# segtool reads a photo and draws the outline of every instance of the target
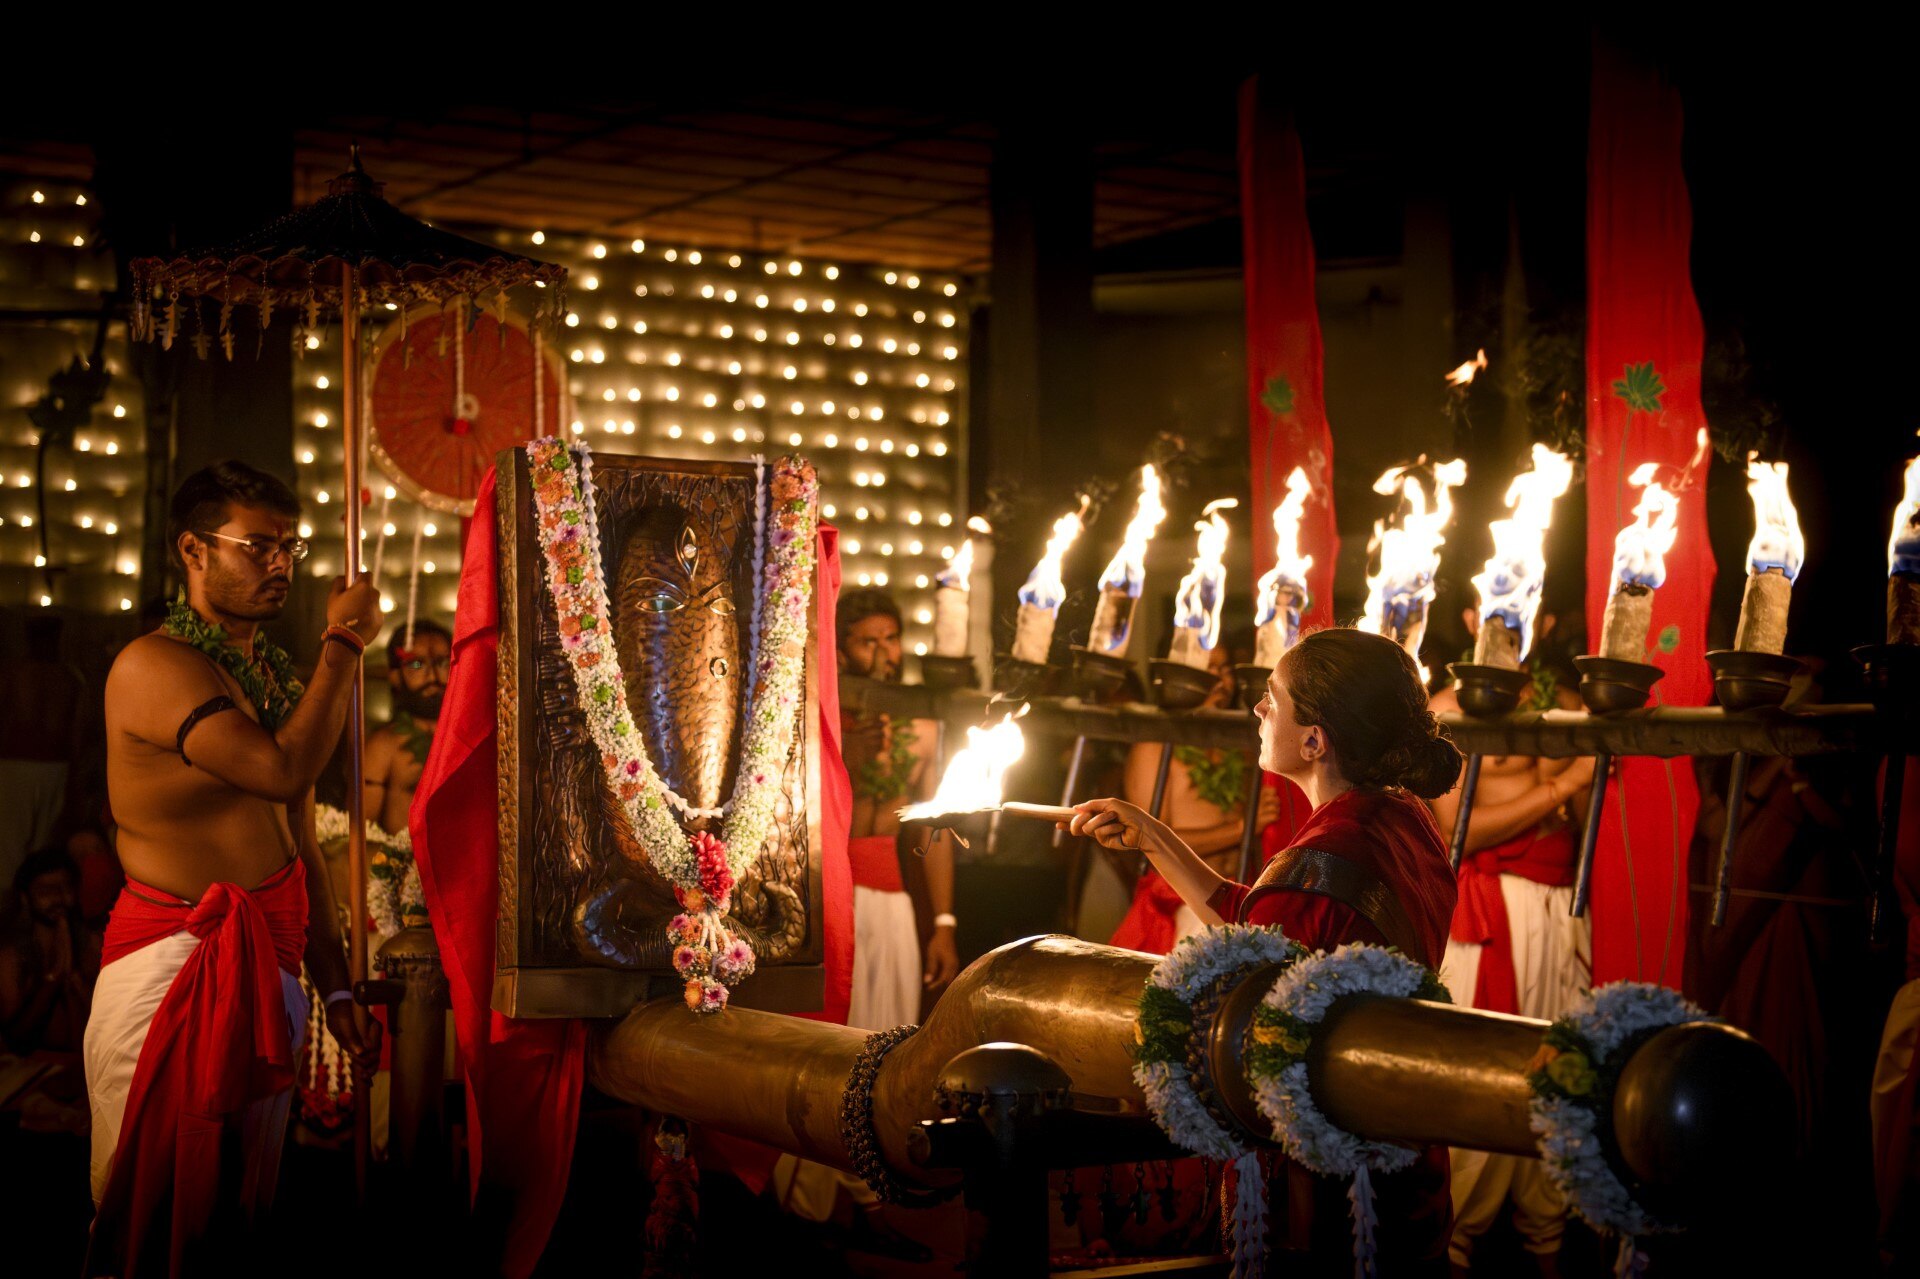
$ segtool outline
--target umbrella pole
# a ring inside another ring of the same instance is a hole
[[[361,380],[358,299],[353,268],[343,264],[341,287],[343,438],[345,465],[345,576],[349,585],[364,577],[360,559],[362,466]],[[365,840],[363,753],[365,719],[363,662],[357,662],[350,693],[346,728],[347,796],[349,877],[349,970],[356,987],[367,978],[367,858]],[[369,1092],[373,1078],[354,1073],[355,1202],[358,1207],[366,1203],[371,1147]],[[368,1013],[356,998],[353,1006],[356,1024],[364,1034]]]

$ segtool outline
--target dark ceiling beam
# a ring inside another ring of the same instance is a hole
[[[549,145],[537,148],[528,144],[519,156],[481,167],[460,178],[449,180],[415,193],[396,203],[403,209],[419,207],[421,203],[451,191],[481,183],[492,177],[524,167],[540,159],[559,154],[573,147],[608,135],[658,115],[661,109],[653,105],[645,111],[624,114],[608,120],[596,127]]]

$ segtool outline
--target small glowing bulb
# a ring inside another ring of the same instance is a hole
[[[877,421],[883,420],[884,412],[883,408],[876,406],[869,409],[867,415],[870,420]]]
[[[301,538],[310,538],[313,532],[312,525],[306,522],[301,522],[298,527],[298,533]]]
[[[894,451],[895,445],[893,439],[883,439],[880,444],[880,452],[890,454]]]
[[[33,527],[34,521],[32,516],[23,516],[18,520],[22,528],[29,528]]]
[[[119,448],[117,441],[109,441],[105,446],[105,452],[110,456],[117,455]]]
[[[887,572],[883,570],[875,573],[875,581],[877,585],[886,586],[889,580],[889,576]]]
[[[620,433],[626,435],[634,435],[636,428],[636,423],[631,419],[626,419],[621,421],[620,426]]]
[[[769,261],[764,264],[765,273],[770,275],[778,273],[778,266],[776,262]]]
[[[72,237],[72,243],[74,247],[83,247],[85,243],[84,236],[77,234]]]
[[[676,351],[670,351],[666,358],[667,365],[676,367],[680,365],[682,356]]]
[[[899,278],[896,272],[889,271],[884,276],[884,282],[889,285],[893,285],[897,283]]]
[[[629,387],[626,393],[626,397],[629,402],[639,402],[642,398],[642,391],[637,387]]]
[[[767,294],[762,293],[755,295],[754,304],[757,308],[766,308],[769,304],[769,298]]]
[[[732,433],[732,437],[735,442],[745,442],[748,434],[744,428],[735,427]]]
[[[617,329],[619,325],[619,320],[617,316],[612,314],[607,314],[602,317],[602,327],[609,330]]]
[[[46,557],[42,554],[36,554],[34,557],[34,566],[38,568],[46,566]]]
[[[832,313],[836,308],[836,303],[834,299],[829,298],[823,299],[820,304],[821,310],[826,313]],[[826,336],[830,341],[833,335],[830,334]]]
[[[950,313],[943,313],[939,318],[940,326],[952,328],[955,323],[955,317]]]
[[[582,278],[583,287],[589,290],[598,290],[600,283],[598,276],[588,275]]]
[[[711,299],[715,296],[715,292],[714,286],[710,285],[703,285],[700,291],[701,295],[704,299]]]
[[[802,415],[805,411],[805,406],[803,402],[798,400],[793,400],[790,405],[790,412],[795,415]]]
[[[953,522],[953,517],[950,513],[942,512],[938,518],[938,524],[942,527],[950,527]]]
[[[930,584],[930,578],[925,574],[916,575],[915,582],[916,587],[923,589],[927,588]]]
[[[37,244],[41,242],[41,235],[39,231],[34,230],[29,233],[29,242]]]
[[[957,284],[950,282],[943,286],[943,293],[947,296],[951,297],[957,295]]]
[[[596,364],[604,363],[605,353],[603,349],[595,348],[589,354],[589,361]]]
[[[531,244],[540,245],[544,244],[546,237],[543,231],[537,230],[530,235]]]
[[[383,535],[391,537],[397,534],[397,527],[393,522],[388,522],[383,525],[382,530]]]
[[[928,624],[932,622],[933,618],[933,614],[930,609],[922,608],[916,612],[915,617],[918,622],[922,624]]]
[[[315,453],[311,450],[303,450],[300,455],[300,459],[303,464],[312,464],[315,459]]]
[[[797,345],[800,339],[800,335],[795,331],[789,331],[786,335],[786,342],[790,345]]]
[[[575,347],[570,353],[570,357],[571,361],[576,363],[583,362],[585,358],[585,354],[583,350]]]
[[[422,563],[422,573],[433,574],[436,570],[436,565],[434,561],[429,560]]]
[[[806,298],[796,298],[792,305],[792,309],[797,313],[804,313],[807,309],[808,304]]]
[[[435,523],[429,522],[425,524],[423,531],[425,536],[430,537],[437,536],[438,531]]]
[[[869,475],[865,472],[857,472],[853,477],[856,485],[860,487],[867,487],[869,483]]]
[[[635,238],[630,243],[630,251],[637,254],[643,252],[645,248],[645,240],[640,238]]]
[[[713,431],[708,430],[702,432],[701,438],[703,443],[711,445],[715,442],[716,437]]]
[[[91,441],[85,438],[81,438],[76,441],[76,449],[81,452],[87,452],[91,451]]]
[[[869,440],[865,436],[856,438],[854,447],[859,451],[865,452],[869,447]]]
[[[571,424],[571,433],[577,436],[584,433],[584,428],[581,422],[576,421]]]
[[[752,336],[754,341],[765,341],[768,332],[763,328],[754,329]]]
[[[853,376],[853,380],[856,385],[866,385],[869,379],[868,374],[864,371],[856,371]]]
[[[316,335],[309,335],[306,340],[306,345],[307,349],[312,350],[318,349],[321,344],[320,338]]]
[[[791,432],[788,436],[788,442],[790,446],[798,447],[802,444],[803,436],[798,432]]]
[[[666,433],[670,439],[679,439],[682,435],[682,429],[677,423],[666,427]]]
[[[117,535],[119,529],[117,523],[112,521],[107,521],[103,526],[103,531],[109,535]]]
[[[43,607],[50,607],[52,602],[51,596],[43,593],[39,597],[39,604]]]
[[[823,401],[820,407],[820,412],[824,415],[832,415],[835,411],[835,402],[831,400]]]
[[[897,341],[890,337],[882,341],[882,349],[889,354],[894,353],[897,349]]]
[[[133,606],[133,602],[130,598],[122,597],[119,602],[119,607],[121,611],[130,611]]]
[[[77,488],[77,482],[70,478],[65,481],[64,488],[65,492],[74,492]]]
[[[677,261],[678,257],[678,252],[674,249],[670,248],[665,250],[663,256],[667,262],[672,262]]]
[[[738,297],[737,291],[733,289],[726,289],[722,295],[722,300],[730,304],[736,302]],[[729,325],[727,332],[722,336],[731,336],[731,329]]]
[[[860,554],[861,544],[858,539],[850,538],[845,541],[845,549],[848,554]],[[865,519],[864,508],[855,513],[857,518]]]
[[[795,260],[789,262],[787,270],[790,276],[800,276],[802,269],[802,265],[799,261]]]
[[[679,388],[675,386],[668,386],[665,391],[665,398],[669,401],[678,401],[680,393]]]
[[[692,265],[699,265],[702,261],[702,256],[700,252],[696,250],[690,250],[686,256],[687,262]]]
[[[36,204],[43,204],[45,201],[45,196],[43,192],[39,190],[34,190],[31,196],[32,202]]]
[[[914,555],[918,555],[922,553],[924,549],[923,543],[916,539],[908,542],[908,552]]]
[[[765,394],[757,392],[751,396],[750,402],[755,409],[765,408],[766,400]]]
[[[839,267],[830,265],[825,268],[823,273],[825,278],[829,280],[836,280],[839,276]]]
[[[645,335],[648,331],[648,326],[645,321],[635,321],[633,327],[633,331],[637,334]]]
[[[797,368],[792,365],[784,366],[783,373],[783,377],[789,380],[797,378]]]
[[[830,449],[838,447],[839,441],[839,437],[834,433],[827,433],[823,438],[823,446]]]
[[[954,549],[951,545],[947,545],[940,548],[940,553],[943,560],[951,560],[954,553]]]
[[[866,521],[870,515],[869,507],[861,506],[856,509],[855,515],[857,520]],[[857,545],[854,549],[857,551]]]
[[[848,342],[850,346],[856,349],[860,348],[863,344],[864,340],[862,335],[855,333],[848,338]]]
[[[326,504],[330,502],[330,495],[326,490],[322,489],[317,491],[315,495],[316,502],[320,504]]]
[[[860,302],[855,305],[854,312],[857,317],[864,317],[868,314],[869,309],[866,303]]]
[[[904,450],[905,455],[909,457],[917,457],[920,451],[919,446],[915,443],[909,443]]]
[[[871,573],[863,571],[858,574],[857,580],[861,586],[869,586],[873,584],[873,578]]]
[[[614,389],[609,387],[602,390],[602,399],[606,402],[613,402],[616,398],[616,393]]]
[[[727,370],[730,375],[739,375],[742,371],[743,366],[738,360],[728,362]]]
[[[735,254],[727,257],[727,265],[731,268],[740,268],[742,261],[740,255]]]
[[[702,397],[702,401],[705,407],[712,408],[717,406],[717,397],[713,392],[708,392]]]
[[[383,491],[383,496],[388,500],[392,500],[398,496],[398,492],[394,485],[386,485]]]
[[[825,503],[822,508],[823,515],[827,518],[834,518],[837,514],[837,507],[831,503]]]

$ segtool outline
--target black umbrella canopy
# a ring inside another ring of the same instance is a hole
[[[508,288],[529,285],[549,291],[536,312],[544,320],[562,313],[566,268],[504,251],[431,226],[409,216],[382,198],[382,185],[363,172],[356,147],[348,170],[329,183],[329,195],[310,206],[285,215],[245,238],[219,248],[185,251],[170,258],[150,257],[133,261],[135,336],[158,337],[169,346],[179,330],[179,299],[206,298],[221,303],[219,331],[229,339],[232,308],[242,305],[257,307],[263,329],[276,309],[296,308],[310,327],[317,327],[322,313],[340,310],[344,274],[350,270],[361,309],[392,303],[404,316],[407,306],[494,295],[487,301],[503,313]]]

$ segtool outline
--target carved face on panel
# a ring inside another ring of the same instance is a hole
[[[662,500],[639,511],[622,539],[613,601],[616,642],[633,716],[662,779],[693,805],[715,808],[731,790],[737,747],[736,716],[742,694],[749,602],[736,594],[735,555],[751,551],[750,532],[709,491],[709,500]]]

